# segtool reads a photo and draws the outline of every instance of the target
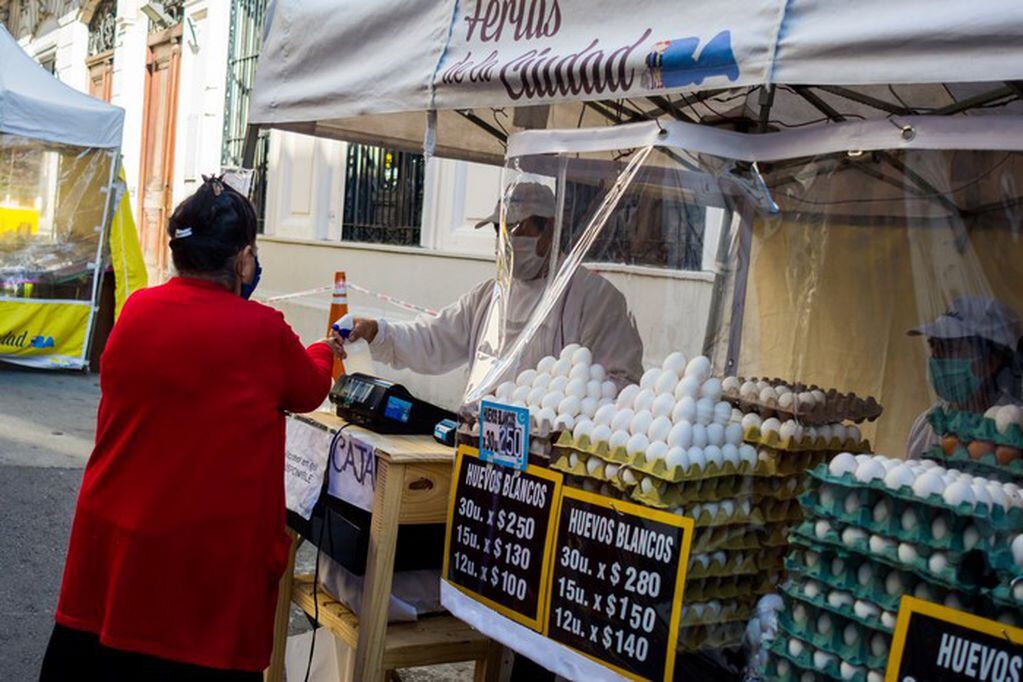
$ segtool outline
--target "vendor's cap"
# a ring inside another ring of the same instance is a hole
[[[1023,332],[1019,318],[1009,307],[994,299],[983,297],[963,297],[953,302],[947,311],[933,321],[909,331],[908,335],[923,335],[930,338],[949,339],[980,337],[1013,350],[1017,349],[1017,344]]]
[[[550,218],[554,217],[556,204],[554,194],[550,188],[539,183],[531,182],[524,182],[516,184],[507,198],[506,213],[506,220],[509,225],[517,223],[531,216]],[[499,199],[492,214],[474,225],[477,229],[486,225],[499,223],[501,206]]]

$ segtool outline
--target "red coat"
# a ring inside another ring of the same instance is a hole
[[[62,625],[99,634],[103,645],[203,666],[259,671],[269,664],[278,580],[286,566],[288,543],[285,531],[284,474],[285,411],[310,411],[322,403],[330,387],[331,350],[320,342],[305,350],[279,311],[238,297],[215,283],[179,277],[161,286],[139,291],[127,301],[102,357],[101,390],[95,447],[85,471],[72,530],[56,621]]]

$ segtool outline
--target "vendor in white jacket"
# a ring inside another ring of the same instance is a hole
[[[579,266],[563,294],[512,368],[514,373],[537,364],[545,355],[558,355],[563,347],[574,342],[591,349],[594,361],[603,365],[609,378],[620,386],[638,381],[642,372],[642,343],[623,295],[604,278]],[[495,300],[495,283],[493,278],[478,285],[433,317],[423,316],[405,324],[362,318],[356,319],[350,340],[366,339],[374,359],[400,369],[404,367],[423,374],[440,374],[474,361],[477,357],[501,355],[495,339],[485,338],[489,311]],[[506,350],[520,334],[552,276],[553,227],[556,204],[552,190],[542,184],[519,183],[508,198],[506,220],[512,252],[512,276],[503,345]],[[494,213],[475,227],[491,225],[498,229],[500,204]]]

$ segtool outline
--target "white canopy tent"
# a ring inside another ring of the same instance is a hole
[[[123,109],[98,100],[61,83],[24,52],[6,29],[0,24],[0,132],[54,143],[97,148],[120,148],[124,115]]]
[[[1023,3],[995,0],[980,7],[956,0],[873,1],[823,4],[812,0],[728,0],[711,3],[646,2],[639,6],[607,0],[523,0],[519,2],[306,2],[279,0],[268,17],[264,44],[255,83],[250,123],[415,151],[427,146],[435,155],[500,163],[508,135],[520,129],[593,127],[665,116],[748,132],[764,132],[839,120],[922,114],[982,113],[993,107],[1019,112],[1023,66]],[[435,135],[426,136],[429,111],[437,112]]]

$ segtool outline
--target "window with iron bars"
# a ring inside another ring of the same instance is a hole
[[[342,235],[342,240],[347,241],[409,246],[420,246],[425,161],[423,155],[358,144],[349,144],[346,159]]]
[[[243,155],[253,81],[260,52],[267,0],[232,0],[228,52],[228,57],[222,154],[222,165],[227,166],[242,167]],[[263,233],[265,224],[266,182],[269,144],[269,131],[261,130],[257,140],[253,164],[253,173],[250,195],[258,216],[258,232]]]
[[[701,206],[666,197],[654,192],[642,192],[624,195],[586,256],[586,260],[592,262],[650,266],[681,270],[702,270],[705,212]],[[590,217],[606,194],[606,190],[592,185],[568,182],[566,187],[563,229],[561,240],[563,250],[571,248],[587,225]]]

